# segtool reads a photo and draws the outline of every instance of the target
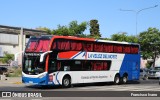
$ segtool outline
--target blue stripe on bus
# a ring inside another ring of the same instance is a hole
[[[48,83],[47,79],[47,75],[42,78],[34,78],[26,77],[22,77],[22,81],[25,83],[31,83],[41,85],[47,85],[48,84],[47,81]]]
[[[71,58],[72,59],[76,58],[76,57],[82,53],[82,51],[80,51],[80,52]]]
[[[56,80],[60,86],[60,83],[58,79],[58,77],[59,71],[56,75]]]
[[[28,83],[32,83],[36,85],[55,85],[55,84],[52,80],[51,84],[48,84],[48,82],[50,82],[47,74],[46,76],[45,76],[42,78],[34,78],[26,77],[22,77],[22,81],[27,84]]]

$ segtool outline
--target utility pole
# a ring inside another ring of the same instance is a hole
[[[136,14],[136,34],[137,36],[137,32],[138,28],[137,30],[138,24],[138,14],[143,11],[146,10],[153,8],[158,7],[158,5],[154,5],[156,6],[153,6],[145,8],[138,10],[128,10],[120,9],[120,11],[127,11],[130,12],[128,11],[133,12]]]

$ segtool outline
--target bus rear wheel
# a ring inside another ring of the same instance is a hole
[[[114,79],[114,84],[117,85],[120,83],[120,79],[119,75],[116,75]]]
[[[128,80],[128,76],[126,75],[125,74],[122,78],[122,83],[125,84],[126,84]]]
[[[71,78],[67,76],[65,76],[62,81],[62,86],[63,88],[67,88],[71,87]]]

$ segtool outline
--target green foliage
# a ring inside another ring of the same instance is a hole
[[[79,24],[78,23],[77,21],[73,21],[71,22],[70,22],[68,26],[64,26],[58,25],[58,28],[54,30],[51,32],[53,35],[57,35],[70,36],[83,36],[81,37],[86,36],[82,33],[87,29],[87,24],[88,26],[87,22],[83,22]]]
[[[4,63],[10,64],[13,59],[14,61],[14,54],[10,54],[6,52],[4,52],[4,57],[2,58],[0,58],[0,60],[3,64]]]
[[[149,70],[150,69],[153,63],[154,62],[147,62],[146,66]]]
[[[92,20],[90,20],[90,35],[95,38],[100,38],[101,36],[100,32],[99,31],[99,27],[98,20],[94,19]]]
[[[87,29],[87,22],[82,22],[82,23],[78,25],[77,21],[73,21],[71,22],[70,22],[69,26],[69,30],[70,30],[72,34],[76,34],[75,33],[80,35],[84,33],[83,32]]]
[[[54,29],[52,30],[48,28],[44,27],[39,27],[35,29],[45,31],[49,34],[56,35],[71,36],[82,36],[83,38],[84,34],[83,33],[87,28],[88,23],[87,22],[83,22],[79,24],[78,23],[77,21],[73,21],[71,22],[70,22],[68,26],[63,26],[59,25],[58,24],[57,29]]]
[[[35,29],[39,30],[44,31],[48,33],[49,34],[51,34],[52,31],[48,28],[44,27],[39,27]]]
[[[116,41],[120,41],[120,42],[124,41],[127,42],[138,43],[138,38],[135,36],[128,36],[127,33],[123,32],[124,33],[120,33],[114,34],[112,35],[110,40]]]
[[[52,31],[52,34],[55,35],[62,35],[67,36],[68,35],[72,35],[72,33],[70,33],[70,31],[67,26],[64,26],[58,25],[58,28],[57,29]]]
[[[148,28],[148,30],[140,33],[139,38],[139,42],[141,45],[141,53],[144,59],[150,58],[155,60],[155,59],[160,53],[160,33],[158,29],[154,28]]]

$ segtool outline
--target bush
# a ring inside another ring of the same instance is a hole
[[[150,69],[153,63],[154,62],[147,62],[146,66],[149,70]]]
[[[0,58],[0,61],[3,63],[10,64],[13,59],[14,61],[14,54],[9,54],[8,52],[4,52],[4,57],[2,58]]]
[[[21,77],[22,75],[22,69],[20,68],[13,68],[11,69],[10,70],[10,71],[7,75],[7,77]]]

